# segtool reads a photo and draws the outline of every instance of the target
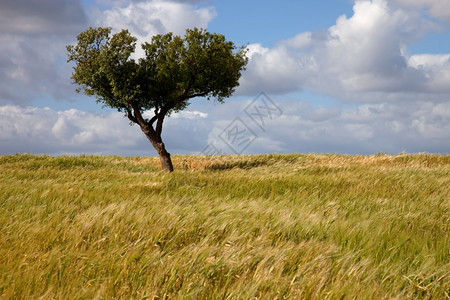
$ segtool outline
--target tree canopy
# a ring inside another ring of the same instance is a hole
[[[189,105],[189,100],[198,97],[214,98],[221,102],[232,94],[239,84],[239,80],[248,60],[245,47],[237,47],[232,41],[227,41],[222,34],[210,33],[204,29],[188,29],[184,37],[177,36],[171,33],[155,35],[152,40],[141,45],[145,55],[137,59],[134,55],[137,40],[126,29],[111,35],[111,28],[98,27],[86,30],[78,35],[77,44],[67,46],[68,62],[75,62],[72,78],[79,87],[77,91],[96,97],[98,102],[124,113],[132,123],[137,123],[160,155],[163,168],[169,171],[173,170],[170,159],[161,138],[162,127],[165,116],[172,112],[182,110]],[[153,111],[153,117],[147,119],[143,117],[144,111]],[[170,166],[166,166],[162,159],[168,159]]]

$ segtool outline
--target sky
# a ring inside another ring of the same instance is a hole
[[[318,0],[314,1],[198,0],[0,0],[0,154],[28,153],[58,155],[96,154],[102,155],[152,156],[157,154],[138,126],[131,126],[123,114],[96,103],[95,98],[76,93],[71,77],[73,65],[67,63],[66,45],[75,44],[77,34],[92,26],[112,27],[114,32],[127,28],[142,44],[156,34],[171,32],[182,36],[187,28],[201,27],[221,34],[238,45],[248,47],[249,62],[233,95],[222,104],[200,98],[193,99],[186,110],[171,115],[165,122],[162,135],[167,149],[173,154],[334,153],[350,154],[401,153],[415,153],[422,152],[448,154],[450,150],[450,0]],[[137,58],[143,53],[139,46],[135,49]]]

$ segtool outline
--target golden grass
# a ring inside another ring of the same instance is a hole
[[[161,173],[158,158],[96,156],[56,157],[28,155],[0,156],[0,299],[251,299],[450,299],[450,156],[419,154],[357,156],[301,154],[241,156],[172,156],[176,171],[171,174]]]

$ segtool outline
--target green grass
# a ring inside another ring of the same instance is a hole
[[[57,157],[28,155],[0,156],[0,299],[287,299],[450,299],[450,156],[420,154],[391,156],[382,154],[372,156],[308,155],[285,155],[223,156],[173,156],[176,172],[169,174],[161,172],[158,158],[132,158],[105,156]]]

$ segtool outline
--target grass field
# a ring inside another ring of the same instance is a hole
[[[106,156],[57,157],[26,155],[0,156],[0,299],[328,299],[450,299],[450,156],[420,154],[391,156],[382,154],[371,156],[312,155],[286,155],[222,156],[173,156],[175,173],[161,173],[158,158],[133,158]]]

